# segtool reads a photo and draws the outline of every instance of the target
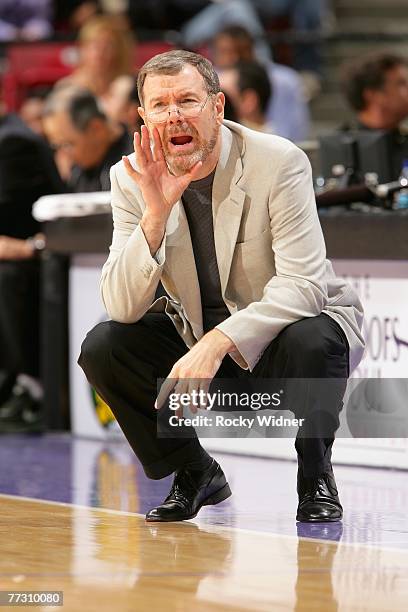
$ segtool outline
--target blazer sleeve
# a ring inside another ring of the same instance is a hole
[[[319,315],[327,304],[326,261],[326,251],[323,235],[317,213],[310,165],[306,155],[296,147],[291,147],[285,154],[276,173],[277,179],[270,192],[269,203],[269,213],[276,274],[267,283],[263,291],[262,299],[251,303],[245,308],[237,312],[216,327],[224,333],[233,341],[240,353],[231,355],[242,367],[242,355],[251,372],[270,342],[288,325],[298,320]],[[264,257],[270,256],[265,252]]]
[[[117,175],[118,163],[110,170],[113,223],[113,235],[109,256],[102,270],[100,287],[103,302],[110,317],[117,322],[132,323],[140,319],[152,304],[161,275],[165,259],[165,237],[155,256],[151,256],[149,247],[139,222],[142,216],[141,195],[134,184],[135,202],[131,202],[119,184]]]

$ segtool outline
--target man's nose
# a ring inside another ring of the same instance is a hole
[[[179,108],[176,106],[168,108],[168,121],[170,124],[177,123],[183,121],[183,118]]]

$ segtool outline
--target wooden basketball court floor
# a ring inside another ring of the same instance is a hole
[[[234,496],[217,506],[203,509],[195,520],[179,523],[149,524],[144,521],[144,512],[163,498],[172,480],[148,481],[126,444],[75,439],[67,435],[47,435],[41,436],[1,436],[0,442],[0,591],[63,591],[63,607],[39,607],[44,610],[132,612],[251,611],[408,611],[408,480],[404,472],[337,466],[336,475],[345,511],[343,523],[307,525],[295,522],[296,498],[295,487],[296,465],[290,462],[216,454],[230,481]]]

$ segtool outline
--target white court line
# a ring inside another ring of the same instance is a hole
[[[214,525],[210,523],[204,523],[189,521],[166,522],[166,524],[187,524],[191,522],[207,531],[213,530],[217,532],[226,531],[277,538],[308,541],[314,542],[334,544],[340,547],[363,547],[371,550],[375,549],[387,552],[399,552],[404,554],[408,554],[408,549],[391,547],[384,547],[379,544],[371,544],[360,542],[350,542],[299,536],[288,534],[282,534],[266,531],[256,531],[239,527]],[[71,503],[51,501],[21,496],[0,493],[0,498],[33,502],[89,511],[106,513],[119,516],[140,517],[145,518],[145,514],[112,509],[95,507]],[[157,526],[157,522],[145,523],[151,526]]]

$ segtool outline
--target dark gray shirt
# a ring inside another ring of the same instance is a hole
[[[199,283],[201,296],[204,332],[208,331],[231,315],[222,298],[219,271],[216,257],[212,209],[212,191],[215,169],[210,175],[202,179],[192,182],[183,194],[182,200],[189,226]]]

